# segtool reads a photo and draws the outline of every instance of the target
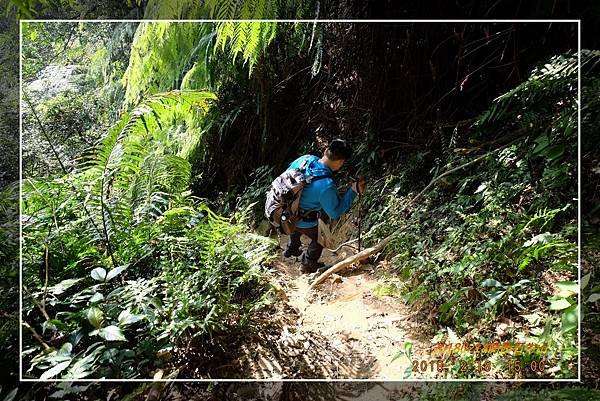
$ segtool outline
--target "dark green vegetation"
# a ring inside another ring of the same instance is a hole
[[[487,242],[487,235],[497,233],[492,227],[486,227],[487,216],[497,216],[499,211],[495,206],[503,207],[507,204],[506,195],[498,196],[498,199],[490,199],[489,195],[486,197],[484,188],[477,195],[475,192],[481,184],[490,181],[494,189],[497,185],[506,182],[512,185],[523,185],[523,182],[519,182],[517,177],[514,179],[505,176],[500,181],[494,181],[492,169],[499,166],[501,171],[507,167],[503,164],[497,165],[492,156],[466,170],[460,171],[455,178],[451,176],[447,187],[444,181],[425,197],[427,204],[433,206],[431,208],[420,207],[412,211],[414,213],[401,217],[409,219],[411,229],[389,249],[388,258],[393,261],[400,274],[406,274],[406,269],[409,267],[430,281],[418,281],[415,284],[401,288],[401,294],[416,297],[420,290],[429,298],[428,302],[438,307],[437,312],[441,312],[447,308],[447,313],[439,313],[435,318],[434,324],[443,331],[448,327],[459,336],[480,335],[485,336],[491,334],[485,327],[487,323],[483,327],[471,327],[474,320],[479,321],[470,314],[473,305],[478,309],[492,322],[495,316],[500,318],[513,316],[518,313],[518,306],[511,301],[506,294],[500,297],[499,301],[485,312],[483,307],[488,300],[494,297],[486,297],[492,294],[497,288],[483,285],[483,279],[492,278],[505,285],[518,283],[518,280],[512,275],[497,267],[489,266],[486,269],[474,269],[471,265],[466,265],[459,273],[465,271],[464,277],[458,277],[451,283],[459,288],[461,286],[461,280],[480,293],[473,300],[468,298],[469,293],[447,303],[444,295],[449,292],[450,286],[430,282],[436,278],[437,272],[426,268],[431,267],[447,269],[439,274],[441,277],[454,277],[449,269],[458,269],[456,265],[462,261],[462,259],[455,261],[451,264],[449,260],[440,260],[445,251],[473,252],[481,249],[481,244]],[[273,149],[277,150],[277,147],[267,148],[267,151],[261,156],[264,159],[251,161],[251,170],[256,167],[256,171],[249,175],[246,167],[230,175],[227,172],[237,165],[235,157],[231,157],[226,168],[219,165],[224,159],[219,155],[213,156],[218,152],[226,152],[231,141],[226,141],[226,146],[220,147],[219,141],[210,142],[218,133],[226,139],[230,134],[233,139],[245,129],[247,135],[249,131],[254,132],[247,143],[257,143],[256,140],[260,138],[260,133],[265,132],[270,135],[271,129],[264,131],[263,125],[256,127],[257,123],[268,122],[268,127],[276,129],[280,124],[279,119],[282,115],[293,114],[289,110],[298,111],[298,105],[289,106],[290,94],[298,93],[298,88],[310,87],[306,82],[314,84],[314,91],[306,94],[300,100],[305,102],[318,94],[322,94],[319,107],[307,109],[299,120],[306,121],[314,113],[330,106],[326,101],[336,97],[335,90],[331,88],[345,88],[337,79],[323,79],[318,84],[307,73],[311,68],[295,76],[301,79],[295,83],[296,87],[293,91],[282,91],[281,85],[269,85],[271,77],[278,72],[277,76],[280,79],[274,81],[277,84],[296,72],[293,68],[298,61],[290,62],[283,73],[272,66],[262,67],[260,61],[253,67],[252,75],[248,76],[249,71],[241,66],[233,68],[236,70],[239,68],[236,78],[232,79],[229,86],[221,86],[227,90],[219,91],[216,87],[203,87],[202,85],[194,85],[186,88],[211,90],[218,95],[219,109],[210,108],[203,120],[212,131],[209,131],[211,136],[205,136],[206,142],[199,142],[200,149],[211,149],[203,155],[202,152],[190,152],[198,159],[190,158],[189,160],[192,171],[193,194],[207,197],[203,202],[208,203],[213,210],[220,209],[220,215],[231,216],[237,206],[250,206],[254,200],[260,200],[261,189],[267,184],[269,175],[272,171],[278,171],[299,148],[304,147],[307,151],[316,149],[311,144],[296,143],[297,147],[290,151],[290,155],[272,155]],[[435,136],[430,136],[436,125],[432,123],[437,122],[442,132],[454,131],[455,122],[478,117],[490,107],[491,99],[509,90],[525,79],[532,66],[543,65],[545,61],[550,61],[552,54],[564,54],[562,51],[548,52],[543,55],[537,54],[531,56],[530,62],[524,62],[528,66],[521,69],[521,78],[514,77],[503,85],[504,79],[493,79],[500,87],[490,91],[483,99],[475,95],[477,91],[471,92],[467,98],[472,98],[472,106],[464,115],[450,117],[447,111],[452,109],[461,110],[463,103],[455,103],[455,108],[452,103],[445,110],[441,110],[437,115],[434,113],[411,125],[413,133],[428,121],[431,123],[419,139],[419,135],[398,139],[398,144],[386,144],[384,147],[377,140],[365,147],[364,154],[371,158],[372,164],[368,166],[379,169],[373,180],[385,177],[381,182],[388,182],[388,188],[393,189],[399,186],[398,194],[400,195],[396,201],[401,204],[407,194],[419,192],[435,173],[432,171],[427,177],[424,173],[438,164],[443,172],[443,167],[450,162],[452,166],[471,160],[495,147],[487,145],[473,153],[455,157],[450,151],[448,155],[443,154],[438,163],[434,158],[439,157],[441,146]],[[84,151],[87,145],[94,145],[96,139],[104,138],[109,128],[117,120],[125,91],[120,87],[120,78],[128,61],[128,51],[122,52],[121,55],[126,61],[122,68],[116,72],[112,83],[118,89],[114,92],[115,97],[113,99],[106,96],[95,96],[94,88],[106,87],[106,83],[103,77],[102,83],[97,83],[88,87],[89,90],[78,96],[64,96],[62,100],[60,97],[56,99],[60,103],[63,102],[58,109],[60,112],[53,115],[45,111],[45,105],[39,104],[41,115],[54,123],[58,117],[63,121],[66,113],[69,116],[69,109],[78,111],[81,104],[83,107],[89,106],[90,102],[104,100],[106,106],[90,106],[90,112],[83,115],[86,118],[85,123],[70,118],[67,122],[72,123],[72,128],[66,128],[56,133],[50,133],[56,142],[61,140],[73,140],[73,146],[60,149],[65,152],[61,154],[64,162],[68,163],[69,152],[73,152],[74,155]],[[599,293],[597,273],[594,268],[598,259],[594,247],[597,248],[597,241],[594,240],[597,236],[597,221],[593,218],[597,214],[598,203],[596,178],[599,176],[595,170],[597,169],[598,141],[585,140],[589,138],[597,138],[598,123],[595,100],[598,99],[598,85],[596,75],[591,69],[583,77],[587,82],[584,84],[584,105],[587,106],[587,113],[584,113],[583,169],[586,181],[584,181],[584,214],[585,234],[590,240],[589,247],[583,257],[588,258],[589,264],[584,264],[584,274],[591,273],[590,284],[583,291],[583,300],[594,300],[594,293]],[[534,232],[548,232],[552,234],[550,246],[556,245],[555,239],[573,242],[575,233],[561,232],[562,227],[568,227],[570,218],[572,224],[572,218],[576,211],[571,207],[555,215],[555,217],[545,225],[533,225],[533,223],[524,232],[518,232],[519,225],[523,228],[523,222],[527,223],[532,216],[531,210],[522,211],[516,204],[506,208],[507,216],[501,214],[502,218],[506,217],[516,218],[516,220],[509,220],[511,228],[507,233],[511,235],[509,243],[499,244],[498,238],[491,237],[489,254],[479,254],[484,256],[491,255],[499,259],[498,263],[508,263],[505,254],[499,253],[499,249],[511,249],[513,258],[520,263],[527,258],[522,254],[529,248],[516,245],[522,245],[532,237]],[[7,189],[4,193],[10,194],[12,197],[3,196],[2,267],[7,272],[1,276],[6,280],[7,285],[3,285],[3,288],[9,288],[14,283],[16,264],[14,258],[17,236],[15,235],[14,187]],[[550,173],[560,162],[554,163],[545,154],[534,153],[532,151],[538,144],[531,141],[539,137],[541,129],[527,135],[530,138],[520,146],[509,146],[510,155],[517,155],[517,160],[531,160],[537,161],[531,170],[535,172],[537,166],[537,175],[534,174],[533,180],[529,176],[525,179],[533,181],[535,192],[539,195],[549,183],[547,179],[544,184],[538,181],[544,178],[543,174],[548,169]],[[441,384],[430,388],[422,388],[414,392],[414,399],[437,399],[442,398],[459,400],[458,399],[478,399],[486,394],[482,386]],[[535,389],[533,392],[516,391],[513,398],[508,395],[506,399],[594,399],[598,395],[581,389]],[[3,320],[2,344],[16,343],[17,317],[11,311],[15,309],[16,304],[16,287],[13,286],[11,291],[2,291],[2,318],[7,316],[7,320]],[[385,88],[385,84],[373,85],[373,78],[364,79],[364,70],[359,74],[367,84],[351,86],[345,94],[367,93],[354,98],[364,102],[352,104],[358,107],[351,107],[344,114],[347,120],[357,109],[367,106],[377,110],[377,106],[371,104],[381,92],[369,88]],[[399,170],[394,171],[393,166],[397,161],[395,159],[378,159],[380,156],[386,156],[396,151],[406,155],[412,151],[402,143],[405,139],[410,139],[411,142],[404,142],[413,144],[412,140],[422,139],[423,153],[433,149],[433,152],[424,156],[421,166],[409,164],[408,160],[402,159],[406,164],[400,166]],[[583,340],[584,344],[593,344],[598,325],[598,304],[594,302],[584,302],[582,309],[584,324]],[[315,385],[307,389],[302,384],[286,387],[288,398],[299,397],[307,393],[313,395],[314,399],[332,399],[337,390],[325,384],[322,389]],[[537,202],[547,202],[548,211],[561,208],[566,205],[570,199],[566,193],[561,192],[560,187],[550,190],[555,196],[539,196]],[[171,89],[183,89],[184,87],[179,85],[184,72],[174,72],[174,81],[158,79],[158,82],[146,83],[149,86],[156,85],[149,93],[169,92]],[[552,264],[551,253],[550,256],[538,253],[539,258],[533,258],[528,262],[526,267],[516,273],[524,277]],[[68,388],[65,392],[74,398],[74,393],[88,390],[85,394],[89,394],[90,399],[104,399],[110,390],[108,387],[94,385],[88,388],[87,384],[80,387]],[[407,101],[407,105],[402,108],[397,104],[388,107],[392,114],[396,108],[398,110],[412,110],[418,106],[413,101],[429,91],[423,91],[420,88],[431,88],[415,78],[414,74],[404,78],[405,81],[416,85],[415,82],[421,82],[419,89],[415,89],[412,101]],[[418,240],[426,240],[419,246],[427,247],[429,254],[423,261],[424,265],[418,265],[413,259],[416,249],[413,249],[413,244],[410,243],[401,250],[402,242],[416,237]],[[258,110],[274,110],[273,113],[264,113],[260,118],[247,94],[257,90],[265,90],[269,95]],[[523,283],[541,308],[546,307],[547,294],[539,291],[540,283]],[[100,258],[107,270],[113,267],[112,261],[107,260],[111,258],[105,249],[102,248],[102,242],[105,237],[101,227],[99,230],[92,229],[99,242]],[[457,236],[462,241],[468,239],[468,248],[465,243],[455,244],[448,238],[450,235],[442,230],[446,228],[449,220],[458,221],[457,227],[461,228]],[[127,251],[125,244],[118,243],[114,245],[117,265],[120,265],[127,260],[133,260],[142,254],[125,254]],[[248,392],[247,388],[231,389],[228,386],[218,386],[210,391],[221,395],[221,399],[235,398],[237,390]],[[461,212],[475,221],[474,231],[470,232],[466,220],[460,220],[460,215],[448,204],[443,203],[459,201],[462,208]],[[124,325],[124,332],[130,341],[129,333],[133,333],[133,340],[140,338],[148,333],[140,334],[147,326],[137,326]],[[129,274],[144,274],[144,272],[132,270],[130,265],[121,275],[107,283],[108,286],[120,286],[121,284],[115,282],[123,278],[129,280],[132,277]],[[543,316],[555,325],[553,333],[560,334],[559,320],[562,312],[558,311],[549,313]],[[55,157],[40,157],[54,174],[60,175],[60,167]],[[198,15],[197,9],[191,12],[189,5],[185,5],[183,11],[166,10],[176,14],[169,14],[164,16],[176,17],[184,15],[189,17]],[[344,134],[358,131],[355,128],[365,125],[363,115],[356,114],[356,122],[342,131]],[[378,204],[373,198],[371,204],[380,207],[391,206],[377,222],[389,221],[385,217],[396,205],[387,201]],[[227,79],[227,74],[219,72],[222,71],[220,68],[230,67],[229,60],[223,59],[223,66],[215,68],[216,73],[211,76],[217,77],[217,81]],[[501,137],[501,130],[492,132],[477,132],[478,138],[484,142],[486,139]],[[187,393],[189,398],[191,394],[198,395],[198,387],[172,386],[173,394],[177,394],[177,391],[186,394],[185,390],[193,389],[191,393]],[[332,114],[326,113],[322,117],[317,117],[318,124],[324,123],[325,125],[332,116],[337,116],[337,113],[343,111],[343,107],[338,106]],[[434,104],[440,95],[446,94],[443,86],[439,90],[444,92],[434,92],[428,100],[423,101],[424,106]],[[145,399],[144,392],[150,391],[150,386],[145,386],[131,394],[132,399]],[[90,141],[84,145],[82,142],[78,148],[78,138],[69,136],[61,138],[59,134],[70,132],[81,132],[80,142]],[[4,119],[3,124],[8,121],[7,130],[14,131],[16,129],[16,113],[9,119]],[[107,322],[118,323],[118,315],[114,309],[104,316]],[[599,349],[594,345],[583,351],[588,357],[597,358]],[[14,365],[18,356],[16,348],[3,356]],[[133,204],[128,206],[132,210],[125,213],[125,218],[115,225],[121,231],[128,220],[126,215],[134,210]],[[286,122],[285,130],[281,130],[285,133],[298,129],[295,121]],[[279,48],[280,59],[275,58],[272,63],[276,67],[280,61],[285,61],[286,50]],[[423,63],[423,67],[417,68],[419,75],[428,76],[430,72],[427,63]],[[10,35],[3,36],[7,39],[2,45],[14,49],[17,41],[8,39]],[[305,58],[307,62],[303,67],[311,67],[317,56],[317,53]],[[593,377],[597,372],[590,372],[586,374],[586,366],[589,366],[589,360],[584,359],[584,377]],[[471,148],[476,147],[469,143],[469,137],[455,147]],[[72,16],[86,15],[86,7],[73,11]],[[227,118],[227,115],[218,111],[229,105],[232,117]],[[510,121],[510,113],[514,113],[515,110],[509,110],[508,116],[503,112],[500,121]],[[330,52],[325,51],[323,54],[325,60],[341,53]],[[43,276],[44,263],[38,263],[38,278]],[[132,387],[122,386],[119,393],[123,395],[128,393]],[[121,349],[123,343],[109,343],[109,348]],[[574,143],[566,141],[566,137],[561,139],[566,145],[566,151],[573,151],[569,148]],[[196,213],[202,213],[202,204],[199,203],[193,205]],[[148,274],[154,274],[158,270],[159,261],[150,266],[154,266],[154,270],[148,270]],[[138,105],[139,101],[148,97],[143,96],[129,104],[132,108]],[[485,206],[483,213],[475,213],[471,210],[480,206]],[[331,36],[325,42],[325,49],[332,49]],[[416,60],[420,56],[414,55],[415,49],[405,50],[407,54],[413,56]],[[454,96],[457,92],[444,98],[456,102],[459,96]],[[85,276],[86,283],[91,286],[95,283],[91,277]],[[4,177],[16,171],[10,168],[3,168],[2,171],[8,173]],[[447,68],[450,63],[446,57],[440,65]],[[405,173],[406,167],[414,168],[412,175]],[[3,157],[1,160],[4,163],[6,160],[7,166],[13,165],[10,160]],[[54,333],[49,328],[45,335],[49,339]],[[102,204],[90,212],[102,212]],[[213,175],[212,182],[206,180],[212,178],[207,173],[202,176],[199,174],[206,171]],[[543,115],[558,117],[557,114],[551,111]],[[33,129],[37,129],[35,120],[29,120]],[[41,253],[38,253],[38,261],[43,261],[43,248]],[[373,123],[381,123],[380,117],[372,118]],[[239,202],[236,202],[236,194],[244,194]],[[561,142],[554,142],[545,148],[563,144]],[[470,186],[472,190],[470,193],[462,186],[466,181],[466,187]],[[10,182],[16,178],[16,174],[4,180]],[[407,92],[405,87],[400,92],[401,96],[412,92]],[[81,317],[80,322],[86,323],[88,315]],[[90,261],[97,261],[98,255],[92,255]],[[163,397],[169,398],[169,390],[163,392]],[[498,75],[505,77],[508,74],[508,69]],[[246,108],[240,107],[237,111],[236,108],[242,105],[243,101],[247,102]],[[25,399],[30,399],[36,392],[27,394]],[[175,82],[161,87],[160,82]],[[386,228],[376,227],[371,234]],[[467,125],[469,135],[471,134],[471,128],[475,129],[476,127]],[[73,113],[73,117],[81,118],[81,113]],[[203,131],[205,127],[203,122],[197,128]],[[63,41],[57,40],[58,52]],[[65,191],[74,191],[73,189],[63,185]],[[215,185],[224,185],[220,190],[215,190]],[[453,313],[457,307],[463,311],[462,313]],[[146,325],[145,321],[140,321],[132,324]],[[2,137],[4,150],[4,141],[10,140],[10,137]],[[447,77],[446,85],[455,80]],[[397,140],[392,134],[386,140]],[[389,128],[387,122],[382,124],[383,129]],[[293,79],[284,82],[284,89]],[[111,112],[106,107],[112,107],[118,110]],[[76,164],[66,166],[70,169],[75,169]],[[355,54],[362,54],[366,50],[363,48]],[[537,2],[530,2],[532,8],[535,8]],[[130,46],[126,39],[123,43],[127,48]],[[432,47],[438,44],[435,40],[431,41]],[[70,205],[79,204],[75,198]],[[375,217],[372,215],[370,218],[372,223],[375,223]],[[5,152],[6,155],[16,155],[14,152]],[[226,196],[217,198],[220,191]],[[102,220],[101,215],[95,214],[95,218]],[[127,11],[121,10],[119,15],[125,15]],[[352,47],[356,43],[350,42],[347,47]],[[569,122],[569,117],[559,120]],[[460,78],[463,78],[466,71],[462,71]],[[562,340],[570,336],[563,336],[557,339]],[[311,130],[315,128],[315,124],[309,125]],[[550,120],[543,121],[543,125],[548,124]],[[3,81],[2,84],[10,84],[10,81]],[[390,220],[395,224],[395,219],[390,216]],[[443,217],[445,220],[438,222],[437,219]],[[281,36],[278,36],[275,45],[280,46],[277,42]],[[429,224],[428,229],[420,225]],[[208,392],[203,390],[201,392],[206,393],[206,397],[209,397]],[[455,73],[448,73],[449,76],[454,77]],[[272,157],[281,158],[281,160],[270,159]],[[540,10],[544,10],[538,3],[537,6]],[[181,67],[187,72],[188,66]],[[348,15],[356,15],[356,10]],[[119,43],[119,41],[109,41],[109,43]],[[14,96],[11,104],[14,104],[16,97]],[[141,227],[139,232],[146,234]],[[377,72],[372,74],[375,77],[379,75]],[[387,148],[399,147],[388,151]],[[344,35],[338,35],[339,41]],[[268,57],[262,59],[268,63]],[[41,140],[39,146],[45,146]],[[7,145],[6,148],[11,148],[14,145]],[[229,181],[222,179],[226,175]],[[260,212],[260,206],[254,209]],[[85,214],[86,212],[80,210],[77,212]],[[133,265],[133,269],[142,265]],[[566,300],[570,303],[574,297]],[[283,108],[276,108],[278,105],[284,106]],[[132,201],[132,198],[126,199],[127,202]],[[82,268],[82,266],[73,266],[74,268]],[[56,15],[61,15],[59,11],[56,11]],[[419,229],[415,228],[415,223],[419,226]],[[443,305],[450,303],[452,307]],[[495,327],[490,323],[487,327]],[[466,90],[469,90],[469,86],[465,85]],[[104,9],[101,12],[110,13]],[[237,59],[243,58],[243,53]],[[447,146],[448,150],[455,149]],[[68,221],[69,219],[65,216],[62,217]],[[368,37],[363,34],[357,36]],[[54,128],[47,124],[47,128]],[[542,220],[535,224],[542,224]],[[70,289],[75,292],[76,287]],[[33,312],[39,314],[38,309]],[[258,391],[255,398],[259,398]],[[471,124],[473,121],[468,121],[467,124]],[[483,248],[488,251],[487,245]],[[278,163],[274,169],[273,164]],[[130,237],[117,237],[120,239]],[[559,9],[562,5],[558,2]],[[160,209],[163,214],[165,209]],[[186,2],[178,2],[179,5]],[[481,5],[487,9],[487,5]],[[96,9],[93,13],[99,13]],[[39,58],[43,58],[43,52]],[[236,81],[242,84],[236,85]],[[450,88],[452,84],[444,88]],[[507,132],[513,132],[510,128]],[[569,155],[563,155],[566,159]],[[572,170],[566,173],[572,174]],[[59,336],[59,344],[62,341]],[[34,341],[30,337],[28,341]],[[552,101],[545,99],[551,104]],[[236,116],[233,112],[238,111]],[[51,233],[56,234],[53,229]],[[402,252],[409,252],[403,255]],[[329,5],[333,9],[336,7]],[[380,35],[385,38],[385,34]],[[527,56],[526,52],[522,56]],[[218,60],[213,60],[215,64]],[[321,74],[324,70],[319,70]],[[33,100],[37,104],[38,100]],[[209,120],[206,116],[211,116]],[[387,166],[382,166],[384,162]],[[235,318],[235,314],[230,315]],[[566,112],[569,108],[565,107]],[[529,235],[526,239],[525,234]],[[397,130],[397,127],[391,127]],[[378,185],[372,185],[372,188]],[[498,248],[502,246],[507,248]],[[562,279],[557,277],[556,280]],[[540,103],[543,106],[543,101]]]
[[[392,264],[404,281],[398,291],[406,301],[427,308],[436,308],[435,321],[441,328],[434,339],[456,341],[457,337],[470,341],[519,340],[545,345],[549,351],[545,356],[559,376],[573,374],[570,363],[577,353],[577,286],[576,163],[577,145],[576,58],[567,55],[555,57],[532,73],[528,80],[496,99],[491,107],[472,123],[469,148],[454,145],[454,155],[447,157],[444,167],[434,166],[432,172],[449,170],[476,158],[457,154],[489,152],[488,157],[460,171],[442,178],[405,217],[403,205],[410,196],[404,196],[411,170],[385,177],[379,189],[369,198],[370,210],[381,210],[369,216],[374,227],[369,234],[373,241],[400,228],[400,233],[388,248]],[[418,153],[409,158],[407,165],[422,167],[422,155]],[[585,65],[595,62],[596,57],[586,53],[583,58]],[[526,364],[537,356],[526,353],[519,358]],[[499,138],[487,143],[483,138],[494,131]],[[460,140],[458,128],[450,139],[450,144]]]
[[[14,41],[18,34],[18,27],[13,23],[0,21],[0,56],[2,60],[0,64],[0,73],[3,78],[0,82],[0,138],[0,151],[4,154],[0,159],[0,283],[1,287],[0,296],[0,339],[2,359],[0,363],[5,373],[0,382],[3,388],[0,392],[0,396],[14,390],[16,378],[18,377],[18,359],[19,355],[18,342],[19,327],[18,316],[18,280],[19,276],[18,251],[18,151],[19,142],[18,135],[19,126],[18,111],[18,41]]]
[[[281,170],[298,151],[317,149],[334,136],[343,136],[357,144],[351,172],[370,172],[373,188],[366,196],[368,239],[371,243],[402,227],[386,251],[395,275],[404,279],[397,293],[415,308],[433,308],[432,341],[519,341],[546,346],[548,353],[526,352],[519,357],[524,364],[543,357],[549,366],[540,377],[575,377],[577,352],[576,209],[577,60],[564,40],[539,52],[543,62],[513,59],[507,69],[502,65],[511,36],[532,35],[542,26],[467,25],[452,43],[440,39],[455,32],[459,26],[401,25],[233,23],[165,23],[126,24],[26,23],[23,28],[26,115],[24,119],[23,248],[26,375],[37,377],[146,377],[165,365],[159,355],[171,355],[193,340],[195,344],[246,328],[255,313],[271,301],[263,269],[273,253],[273,241],[251,233],[247,224],[261,220],[259,208],[272,171]],[[477,158],[481,160],[439,180],[407,214],[401,205],[432,178]],[[414,35],[432,48],[426,80],[418,76],[420,59],[399,61],[421,45]],[[457,47],[462,65],[453,65],[450,74],[472,71],[452,86],[441,66]],[[369,33],[380,44],[385,33],[392,38],[379,48],[363,38]],[[54,68],[54,78],[43,80],[43,68]],[[521,68],[534,69],[521,84]],[[468,377],[477,373],[456,370],[453,376]],[[597,57],[586,52],[584,63],[594,63]],[[476,104],[486,98],[492,103],[485,109]],[[566,24],[555,29],[564,34],[572,31]],[[368,56],[363,64],[354,61],[359,54]],[[504,86],[496,81],[505,74]],[[563,52],[552,57],[543,52]]]

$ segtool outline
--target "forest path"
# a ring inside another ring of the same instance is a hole
[[[394,358],[404,347],[405,342],[412,343],[413,353],[429,348],[426,337],[420,329],[417,316],[397,298],[381,295],[375,295],[376,289],[382,282],[375,272],[382,267],[382,263],[375,266],[367,264],[353,267],[329,278],[312,292],[308,288],[315,275],[300,274],[299,258],[287,258],[281,257],[273,263],[276,279],[283,290],[281,295],[297,314],[297,329],[305,333],[317,333],[329,341],[331,346],[351,356],[351,360],[359,357],[361,364],[351,364],[350,369],[340,371],[333,375],[339,378],[369,378],[385,380],[402,379],[411,362],[406,357]],[[354,249],[344,248],[335,255],[325,249],[321,261],[330,266],[352,254]],[[280,244],[283,249],[288,236],[280,236]],[[315,355],[326,359],[331,356],[326,354]],[[330,360],[333,365],[339,364],[337,360]],[[307,239],[302,236],[305,247]],[[322,365],[325,361],[320,361],[316,363]]]
[[[413,360],[428,360],[431,347],[428,318],[434,311],[410,308],[397,298],[383,295],[377,290],[379,285],[389,285],[390,281],[385,262],[353,266],[328,278],[313,290],[309,290],[311,282],[317,275],[301,274],[299,259],[280,256],[272,262],[270,278],[277,294],[274,304],[253,316],[253,324],[246,330],[230,335],[214,338],[214,342],[196,341],[180,351],[170,364],[183,377],[195,378],[262,379],[358,379],[395,380],[439,377],[437,372],[406,373]],[[335,255],[325,249],[321,259],[329,267],[356,251],[345,247]],[[412,344],[412,355],[410,359],[404,355],[394,359],[408,341]],[[279,238],[281,249],[285,246],[288,237],[283,235]],[[303,236],[304,248],[308,239]]]

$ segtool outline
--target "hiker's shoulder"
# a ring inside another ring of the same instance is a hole
[[[319,158],[318,156],[310,154],[307,154],[302,156],[297,160],[305,161],[304,160],[311,164],[317,162],[318,162]]]
[[[316,156],[308,154],[300,156],[296,159],[290,164],[290,168],[294,168],[299,167],[306,161],[310,162],[315,159],[319,159]]]

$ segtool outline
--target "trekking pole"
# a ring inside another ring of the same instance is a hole
[[[361,237],[362,227],[362,191],[360,191],[359,184],[362,178],[364,181],[364,177],[359,176],[357,180],[358,200],[358,205],[359,209],[358,214],[359,214],[358,219],[358,252],[362,251],[361,250],[361,245],[362,241]]]
[[[362,194],[360,191],[358,194],[358,204],[359,208],[358,213],[359,214],[358,219],[358,252],[361,252],[361,241],[362,221]]]

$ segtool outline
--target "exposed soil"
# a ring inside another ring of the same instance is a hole
[[[299,259],[281,257],[273,262],[272,280],[279,299],[268,312],[254,317],[252,326],[255,330],[247,330],[240,334],[192,344],[185,350],[178,350],[170,365],[179,369],[179,377],[199,378],[312,379],[359,379],[400,380],[404,378],[425,377],[405,372],[412,362],[404,355],[397,356],[407,342],[412,343],[412,358],[427,354],[431,345],[417,322],[425,320],[422,314],[416,316],[399,299],[389,296],[375,296],[374,291],[383,281],[378,280],[376,272],[381,266],[359,265],[331,277],[313,291],[308,290],[314,275],[300,274]],[[325,249],[321,260],[329,266],[351,254],[352,249],[343,249],[335,255]],[[286,237],[280,237],[281,245],[285,245]]]
[[[280,351],[301,361],[303,375],[292,374],[292,377],[303,377],[395,380],[405,378],[405,372],[411,361],[402,355],[394,359],[407,341],[412,343],[413,353],[417,354],[429,347],[426,338],[417,334],[421,332],[414,321],[410,310],[397,298],[374,295],[374,291],[380,282],[376,277],[377,266],[359,265],[328,279],[314,291],[308,290],[314,275],[301,274],[299,258],[280,258],[273,263],[275,280],[281,288],[280,295],[295,317],[295,323],[283,327],[277,343],[288,345]],[[274,367],[272,358],[270,363],[259,364],[257,371],[253,372],[253,377],[286,377],[281,366]],[[321,260],[329,266],[350,255],[351,249],[343,250],[335,255],[325,249]],[[280,239],[282,248],[288,238],[283,235]]]
[[[250,325],[224,337],[215,336],[211,341],[200,339],[186,349],[175,351],[168,372],[178,368],[178,377],[216,379],[367,379],[386,381],[409,379],[441,379],[451,377],[448,371],[437,372],[435,364],[440,357],[432,356],[432,319],[438,311],[427,308],[427,302],[412,304],[409,309],[398,297],[382,295],[387,291],[378,291],[379,285],[389,286],[390,278],[386,271],[385,261],[374,264],[359,264],[331,276],[315,289],[310,291],[310,284],[317,274],[307,275],[300,272],[299,258],[285,258],[281,256],[273,262],[270,280],[275,289],[276,296],[272,306],[255,314]],[[337,255],[325,250],[321,259],[328,267],[357,251],[344,247]],[[413,350],[409,357],[402,352],[408,342]],[[281,236],[279,246],[284,247],[287,237]],[[413,361],[418,361],[417,370],[411,372]],[[309,239],[303,237],[304,247]],[[589,331],[584,330],[584,335],[590,336]],[[368,391],[379,391],[376,387]]]

